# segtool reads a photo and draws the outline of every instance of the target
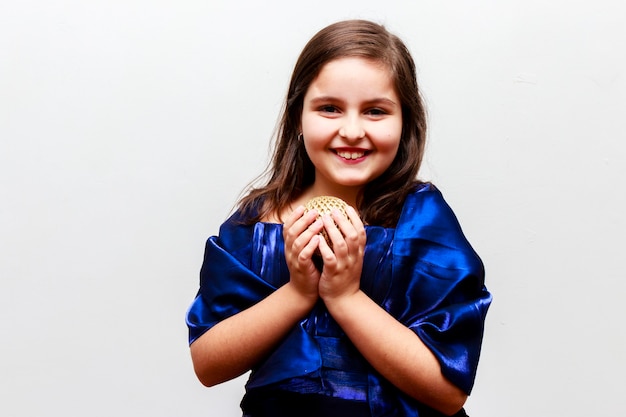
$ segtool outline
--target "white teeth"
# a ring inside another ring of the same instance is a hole
[[[352,159],[352,160],[360,158],[364,156],[366,154],[363,152],[346,152],[338,151],[337,154],[343,158],[346,159]]]

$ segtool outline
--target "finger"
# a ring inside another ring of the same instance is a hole
[[[366,237],[364,226],[356,211],[353,208],[349,207],[346,211],[348,215],[347,219],[339,212],[333,212],[333,216],[343,236],[345,241],[352,245],[361,245],[365,243]]]
[[[296,243],[300,246],[297,247],[304,247],[310,244],[311,240],[316,236],[319,235],[323,228],[323,222],[319,219],[317,219],[305,229],[300,234],[296,239]],[[316,244],[314,250],[317,246]]]
[[[324,265],[334,262],[335,258],[335,255],[333,251],[325,239],[318,235],[319,237],[318,245],[320,253],[324,261]]]
[[[324,223],[324,227],[329,238],[332,243],[332,250],[335,254],[343,256],[346,250],[346,244],[342,233],[333,219],[330,215],[324,215],[322,219]]]
[[[307,228],[310,233],[315,234],[319,234],[322,230],[324,228],[324,224],[321,218],[316,218]]]
[[[315,210],[310,210],[302,214],[301,217],[294,222],[294,227],[301,233],[305,231],[308,228],[314,223],[318,216],[318,212]]]
[[[315,234],[304,247],[300,253],[299,258],[302,261],[307,261],[311,260],[316,250],[319,247],[320,241],[324,240],[319,234]]]
[[[305,207],[303,206],[298,206],[288,215],[284,223],[284,228],[289,228],[294,225],[295,222],[302,217],[303,213],[304,215]]]
[[[364,228],[363,224],[360,218],[356,212],[352,207],[348,206],[346,210],[346,215],[343,215],[338,209],[333,209],[331,213],[333,219],[340,229],[344,234],[354,229],[357,230]]]
[[[285,238],[285,242],[293,242],[298,237],[315,221],[317,214],[315,211],[304,212],[304,206],[299,206],[288,216],[283,226],[283,233]],[[307,240],[310,238],[310,235]]]
[[[364,225],[360,217],[357,212],[353,207],[349,206],[348,206],[346,210],[347,215],[350,222],[357,230],[362,229],[364,229]]]

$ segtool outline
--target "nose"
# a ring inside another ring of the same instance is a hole
[[[350,117],[345,117],[342,125],[339,130],[339,135],[344,138],[350,140],[356,140],[361,139],[365,136],[365,132],[363,127],[361,121],[358,116],[348,116]]]

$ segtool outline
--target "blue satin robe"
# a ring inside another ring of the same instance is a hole
[[[446,378],[469,394],[473,386],[480,353],[485,317],[492,297],[485,287],[483,264],[466,239],[454,214],[433,184],[421,184],[406,200],[396,228],[366,226],[367,240],[360,288],[390,314],[413,331],[434,353]],[[433,412],[401,392],[388,382],[366,362],[320,302],[290,333],[269,357],[253,369],[246,387],[248,391],[273,387],[307,393],[318,393],[359,401],[369,401],[373,416],[415,417]],[[273,223],[260,223],[250,226],[242,225],[238,211],[220,227],[219,236],[208,239],[200,277],[200,290],[188,311],[189,343],[193,342],[215,324],[249,307],[270,294],[290,279],[284,256],[282,225]]]

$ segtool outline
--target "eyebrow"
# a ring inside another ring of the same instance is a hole
[[[385,104],[393,106],[399,105],[394,101],[385,97],[381,97],[365,101],[366,105]],[[345,101],[333,96],[320,96],[318,97],[314,97],[311,101],[312,104],[319,104],[329,102],[341,102]]]

